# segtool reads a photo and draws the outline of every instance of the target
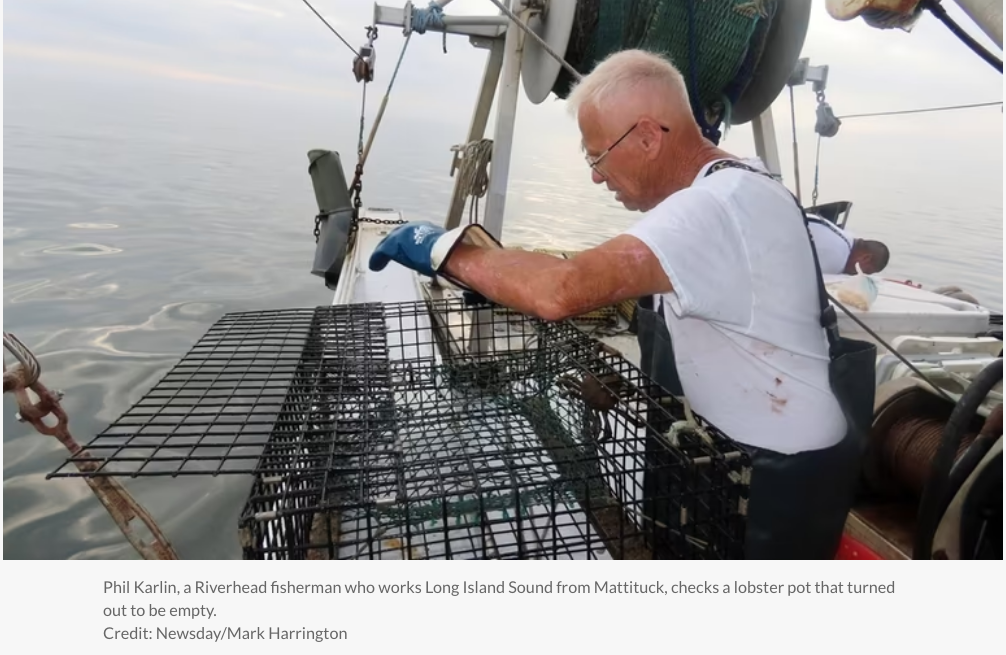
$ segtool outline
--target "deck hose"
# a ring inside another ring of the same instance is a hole
[[[967,476],[961,477],[962,469],[952,476],[958,449],[966,430],[990,391],[1002,381],[1003,365],[1001,358],[995,360],[977,374],[957,403],[947,422],[936,454],[932,461],[929,477],[924,489],[919,507],[916,535],[913,550],[913,559],[930,559],[936,531],[947,508]]]

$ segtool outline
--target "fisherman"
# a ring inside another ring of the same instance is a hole
[[[751,452],[753,465],[748,508],[746,556],[755,559],[827,559],[835,556],[850,504],[858,466],[843,410],[829,385],[829,347],[823,327],[814,258],[802,210],[787,189],[767,175],[734,168],[739,160],[705,140],[693,116],[683,76],[668,60],[651,53],[631,49],[609,56],[574,88],[566,101],[577,119],[593,183],[604,184],[627,209],[644,213],[628,231],[567,260],[544,254],[475,245],[478,224],[448,231],[428,223],[410,223],[393,230],[372,253],[370,269],[380,271],[392,260],[428,276],[437,276],[501,305],[547,320],[563,320],[629,299],[640,299],[637,316],[642,370],[672,393],[686,395],[694,411]]]
[[[825,218],[812,214],[808,214],[809,227],[823,274],[857,275],[857,265],[864,274],[870,275],[884,271],[889,261],[890,255],[888,247],[880,241],[859,239]]]

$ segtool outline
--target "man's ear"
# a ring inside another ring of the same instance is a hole
[[[638,129],[640,141],[647,159],[652,159],[656,157],[659,152],[661,141],[666,135],[663,129],[655,122],[649,119],[641,119]]]

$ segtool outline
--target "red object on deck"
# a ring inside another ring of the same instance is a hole
[[[843,533],[835,559],[840,560],[879,560],[883,559],[872,550],[860,542]]]

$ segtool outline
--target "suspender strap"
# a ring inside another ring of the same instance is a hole
[[[842,231],[839,227],[832,222],[826,219],[813,216],[807,216],[808,222],[814,224],[823,226],[833,233],[838,236],[852,249],[853,243]]]
[[[832,358],[838,355],[839,339],[837,313],[834,308],[829,302],[817,253],[809,227],[809,219],[802,205],[792,192],[786,189],[800,209],[811,246],[811,250],[817,276],[821,326],[825,329],[830,348]],[[761,175],[778,183],[772,175],[735,160],[721,160],[712,165],[706,173],[705,176],[726,168],[737,168]]]

